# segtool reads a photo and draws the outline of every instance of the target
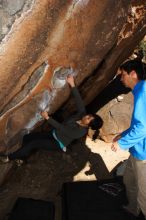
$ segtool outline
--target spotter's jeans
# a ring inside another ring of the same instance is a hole
[[[126,191],[128,200],[129,201],[128,208],[136,215],[138,215],[140,211],[141,210],[145,217],[146,220],[146,160],[139,160],[135,158],[132,156],[130,156],[128,160],[124,175],[124,183],[126,187]]]

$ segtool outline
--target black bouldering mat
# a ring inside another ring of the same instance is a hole
[[[9,220],[54,220],[55,211],[54,206],[55,205],[51,202],[39,200],[30,199],[26,198],[18,198],[12,210],[8,219]]]
[[[88,181],[69,183],[65,183],[63,186],[63,190],[62,203],[63,209],[62,216],[62,220],[118,220],[136,220],[137,218],[130,214],[123,211],[122,206],[124,203],[125,205],[127,201],[126,199],[125,190],[123,184],[114,179],[115,180],[108,180],[100,182],[94,181],[86,182]],[[142,216],[141,218],[140,216],[139,220],[143,220]]]

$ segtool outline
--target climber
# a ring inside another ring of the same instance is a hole
[[[88,131],[88,128],[91,127],[91,129],[95,130],[99,129],[102,125],[102,120],[98,115],[94,114],[87,114],[82,100],[77,88],[76,89],[74,78],[73,76],[69,75],[66,79],[71,88],[71,91],[75,99],[75,101],[77,109],[77,113],[70,118],[61,123],[58,122],[48,115],[49,114],[45,111],[41,113],[42,117],[47,120],[50,125],[54,127],[54,129],[50,132],[44,134],[42,133],[31,133],[24,136],[22,144],[22,147],[16,151],[6,156],[4,155],[0,157],[1,162],[8,162],[12,160],[14,160],[19,164],[23,163],[24,159],[26,159],[33,151],[41,149],[49,151],[53,151],[58,150],[65,152],[66,152],[68,147],[73,141],[81,138],[87,135]]]

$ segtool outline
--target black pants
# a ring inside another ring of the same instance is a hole
[[[51,151],[61,151],[61,149],[58,143],[53,137],[52,133],[50,132],[48,133],[32,133],[24,136],[23,138],[22,147],[16,151],[12,153],[8,156],[10,160],[20,159],[24,159],[29,156],[35,151],[42,149],[42,150]]]

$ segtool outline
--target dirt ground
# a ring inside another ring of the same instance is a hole
[[[85,144],[84,141],[77,143],[73,144],[71,149],[67,153],[57,152],[47,152],[41,151],[30,157],[26,164],[20,167],[14,166],[13,171],[9,177],[7,181],[0,189],[0,220],[6,220],[15,202],[18,197],[23,197],[36,199],[49,200],[54,202],[55,206],[55,220],[61,220],[61,194],[62,186],[64,182],[76,181],[83,181],[97,180],[104,179],[112,177],[113,168],[122,161],[128,158],[129,153],[125,151],[120,151],[116,153],[112,152],[110,148],[110,144],[105,143],[101,140],[97,140],[94,142],[89,138],[87,138]]]

